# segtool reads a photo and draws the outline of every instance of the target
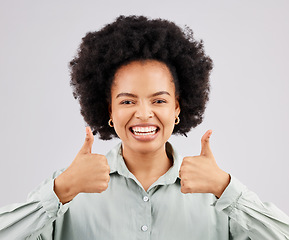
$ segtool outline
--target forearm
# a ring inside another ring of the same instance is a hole
[[[270,203],[263,203],[256,194],[249,190],[235,178],[231,177],[231,182],[215,205],[218,211],[221,211],[227,215],[231,220],[231,233],[233,237],[238,237],[238,228],[236,225],[245,230],[249,238],[253,240],[264,239],[289,239],[289,217],[274,205]]]
[[[6,206],[6,209],[1,208],[0,219],[0,239],[25,239],[32,235],[38,231],[39,231],[39,234],[47,229],[52,227],[53,218],[48,217],[44,210],[40,207],[38,202],[32,202],[24,204],[19,204],[16,206]]]
[[[20,204],[13,204],[0,208],[0,239],[25,239],[37,233],[46,232],[51,232],[52,226],[52,222],[59,216],[63,215],[67,209],[68,205],[64,206],[60,203],[57,197],[53,191],[54,179],[51,178],[45,181],[34,191],[30,194],[26,203]]]

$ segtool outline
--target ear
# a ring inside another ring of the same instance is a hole
[[[176,97],[175,102],[175,116],[179,116],[181,109],[180,108],[179,99],[180,98]]]
[[[110,118],[111,118],[111,112],[112,114],[111,105],[109,102],[108,106],[108,110]]]

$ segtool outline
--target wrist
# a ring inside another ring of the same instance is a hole
[[[223,193],[229,184],[230,183],[230,179],[231,179],[229,174],[223,171],[222,170],[222,174],[220,176],[219,181],[217,181],[217,183],[214,189],[214,190],[213,194],[218,198],[220,198]]]
[[[71,179],[66,175],[66,172],[64,172],[58,176],[54,181],[54,191],[57,196],[62,204],[64,204],[70,201],[78,194],[76,190],[72,187],[75,186],[71,183]]]

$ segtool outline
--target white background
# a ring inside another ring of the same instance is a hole
[[[115,20],[120,14],[129,15],[143,15],[155,18],[163,18],[173,21],[182,27],[186,24],[192,28],[197,39],[203,39],[206,52],[214,61],[214,69],[211,76],[211,94],[203,123],[191,131],[188,138],[178,136],[171,139],[183,156],[189,155],[194,156],[200,154],[200,139],[207,129],[212,129],[211,147],[219,167],[236,177],[259,195],[262,200],[272,202],[289,215],[289,173],[288,153],[289,145],[289,80],[288,75],[289,57],[289,1],[268,1],[205,1],[140,1],[93,1],[89,0],[83,1],[68,0],[54,1],[11,0],[0,2],[0,158],[0,206],[18,202],[24,202],[28,193],[56,170],[68,166],[73,160],[83,143],[85,135],[85,124],[80,114],[78,102],[73,98],[69,82],[68,63],[75,54],[82,37],[89,31],[94,31]],[[93,152],[104,154],[119,141],[102,141],[95,137]]]

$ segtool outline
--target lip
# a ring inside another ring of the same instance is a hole
[[[136,127],[145,127],[154,126],[158,128],[160,127],[156,124],[148,123],[144,123],[142,124],[136,124],[129,126],[129,128]]]
[[[154,140],[158,135],[160,131],[160,127],[158,125],[154,124],[151,124],[148,123],[144,124],[138,124],[132,125],[129,127],[129,131],[133,138],[139,141],[143,141],[145,142]],[[156,133],[152,135],[138,135],[132,134],[134,133],[130,130],[134,127],[156,127],[157,129]]]

